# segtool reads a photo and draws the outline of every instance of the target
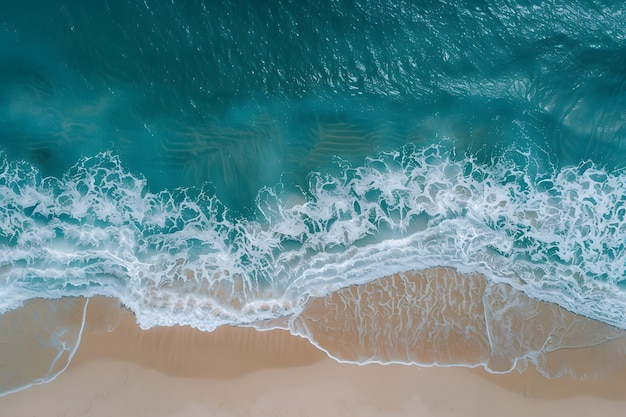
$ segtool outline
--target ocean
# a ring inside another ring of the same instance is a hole
[[[620,1],[394,1],[384,0],[152,1],[50,2],[27,0],[0,4],[0,342],[0,391],[5,393],[50,380],[64,370],[78,347],[90,298],[98,295],[115,299],[134,313],[141,327],[189,325],[206,332],[224,325],[290,329],[343,362],[483,367],[491,372],[507,372],[533,365],[548,377],[596,375],[608,365],[545,359],[558,350],[604,346],[608,364],[624,361],[626,344],[626,6]],[[16,378],[30,354],[43,358],[40,374]],[[337,343],[346,334],[361,342]]]

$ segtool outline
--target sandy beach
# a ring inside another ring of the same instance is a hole
[[[114,415],[163,417],[170,416],[198,417],[203,416],[525,416],[587,416],[592,414],[617,415],[626,407],[626,395],[620,387],[626,376],[622,369],[600,379],[575,380],[565,377],[549,381],[530,369],[522,374],[493,375],[478,369],[450,368],[426,368],[398,365],[374,365],[360,366],[338,363],[303,339],[281,330],[261,332],[247,328],[221,328],[211,334],[181,327],[142,330],[135,324],[134,317],[110,300],[94,299],[89,310],[87,328],[80,347],[67,371],[51,382],[0,398],[1,415],[17,417],[106,416]],[[119,324],[112,333],[101,327],[103,314],[110,320],[112,314],[119,314]]]

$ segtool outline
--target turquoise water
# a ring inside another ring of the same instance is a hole
[[[293,1],[242,2],[226,1],[118,1],[98,2],[22,2],[0,6],[0,313],[12,311],[30,299],[103,295],[116,298],[134,311],[141,326],[188,324],[208,332],[223,324],[253,325],[261,320],[298,314],[307,300],[392,274],[440,266],[484,275],[489,282],[507,284],[533,298],[557,304],[572,312],[626,329],[626,171],[626,72],[626,13],[622,2],[482,2],[322,1],[309,4]]]

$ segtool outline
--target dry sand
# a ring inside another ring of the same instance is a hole
[[[337,363],[302,339],[280,330],[263,332],[242,328],[223,328],[211,334],[202,333],[189,328],[159,328],[143,331],[136,326],[132,315],[110,308],[117,307],[108,300],[96,299],[89,311],[90,332],[86,332],[81,346],[68,370],[52,382],[40,385],[0,398],[0,415],[13,417],[126,416],[187,416],[446,416],[588,416],[596,413],[604,415],[621,415],[626,407],[626,395],[620,387],[626,379],[625,372],[617,372],[600,380],[575,381],[568,378],[548,380],[529,370],[523,374],[492,375],[478,369],[448,368],[422,368],[398,365],[378,365],[358,366]],[[120,313],[120,323],[114,331],[94,333],[103,318]]]

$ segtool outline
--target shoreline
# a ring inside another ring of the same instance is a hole
[[[0,398],[0,409],[10,416],[103,416],[116,414],[158,417],[173,416],[198,417],[208,415],[226,416],[243,415],[287,415],[298,412],[302,415],[328,415],[393,416],[402,415],[447,416],[551,415],[562,413],[571,416],[590,415],[591,410],[615,415],[626,406],[626,395],[619,387],[619,382],[626,380],[626,373],[623,369],[599,379],[574,380],[568,377],[549,380],[530,369],[523,373],[514,372],[502,375],[490,374],[481,369],[421,367],[402,365],[354,365],[337,363],[304,339],[283,330],[258,331],[251,328],[221,328],[212,333],[204,333],[187,327],[139,329],[131,312],[119,307],[115,300],[96,298],[88,310],[87,327],[79,347],[69,368],[52,382],[35,386]],[[118,325],[112,332],[106,331],[103,325],[117,314]]]

